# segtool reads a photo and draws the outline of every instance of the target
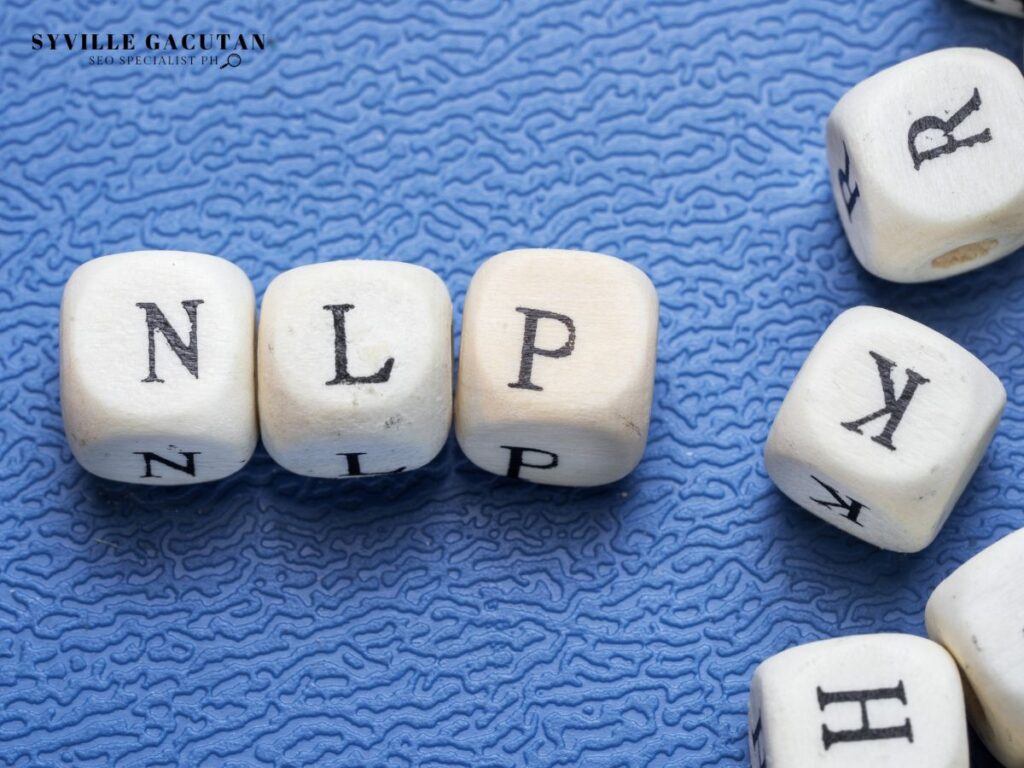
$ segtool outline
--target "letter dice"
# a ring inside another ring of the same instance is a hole
[[[963,693],[957,667],[945,649],[927,639],[901,634],[877,634],[846,637],[814,642],[786,650],[763,662],[755,671],[751,686],[749,716],[749,749],[753,768],[969,768],[968,742]]]
[[[980,7],[1014,16],[1024,18],[1024,0],[967,0],[968,2]]]
[[[861,82],[840,99],[827,121],[827,154],[834,195],[841,220],[856,257],[869,272],[889,280],[912,283],[940,279],[991,263],[1024,245],[1024,148],[1019,127],[1024,124],[1024,78],[1015,63],[982,49],[957,48],[938,51],[905,61]]]
[[[991,751],[1006,768],[1024,768],[1024,529],[1002,539],[965,563],[937,587],[927,604],[926,621],[930,637],[945,646],[957,661],[967,684],[967,704],[970,721]]]
[[[258,384],[262,437],[266,448],[276,462],[293,472],[307,476],[338,478],[398,472],[417,468],[433,460],[447,440],[452,414],[452,303],[443,281],[427,268],[398,262],[351,260],[310,265],[287,271],[272,281],[263,299],[258,338]]]
[[[252,456],[258,435],[254,373],[255,298],[251,283],[243,272],[225,259],[196,253],[173,251],[139,251],[96,258],[75,269],[64,290],[60,319],[60,390],[65,429],[72,453],[84,468],[100,477],[143,484],[176,485],[219,479],[240,469]]]
[[[590,486],[613,482],[627,475],[639,461],[645,447],[653,388],[658,320],[658,299],[651,281],[642,271],[619,259],[600,254],[550,249],[527,249],[502,253],[488,260],[474,275],[465,302],[456,405],[456,434],[462,450],[478,466],[490,472],[553,485]]]
[[[889,311],[860,306],[840,314],[817,342],[792,384],[769,432],[765,453],[767,473],[785,494],[805,509],[857,537],[888,550],[916,553],[933,541],[974,472],[991,439],[1007,399],[1002,383],[984,364],[957,344],[923,325]]]

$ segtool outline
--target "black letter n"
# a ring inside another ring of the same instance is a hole
[[[184,343],[181,338],[171,325],[164,314],[155,303],[142,302],[135,305],[145,311],[148,335],[148,351],[149,375],[140,381],[163,383],[164,380],[158,377],[156,371],[155,336],[157,331],[162,334],[173,352],[188,371],[198,380],[197,306],[204,300],[194,299],[180,302],[185,310],[190,324],[188,345]]]

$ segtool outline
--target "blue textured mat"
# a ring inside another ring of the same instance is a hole
[[[319,4],[236,3],[199,12],[154,2],[151,10],[18,1],[0,9],[0,766],[308,766],[733,766],[747,763],[745,711],[749,678],[757,662],[794,643],[879,629],[923,633],[922,606],[934,585],[965,558],[1024,522],[1024,257],[946,283],[902,288],[871,279],[852,259],[832,205],[824,162],[823,123],[836,98],[864,76],[912,55],[951,45],[982,45],[1020,61],[1022,24],[949,0],[594,2]],[[172,491],[97,481],[76,466],[64,441],[58,404],[57,317],[62,285],[77,264],[97,255],[140,248],[177,248],[221,254],[245,268],[260,292],[280,270],[316,261],[357,256],[406,260],[432,267],[446,279],[459,310],[473,269],[489,254],[531,244],[607,251],[640,265],[655,279],[662,302],[659,365],[650,444],[639,470],[614,487],[587,491],[551,489],[494,478],[471,467],[452,443],[430,468],[404,476],[347,483],[305,480],[278,469],[261,450],[245,471],[219,484]],[[978,353],[1007,383],[1010,404],[990,452],[937,543],[915,557],[880,553],[797,509],[772,488],[760,452],[771,418],[811,344],[838,311],[861,302],[885,306],[925,322]],[[88,53],[30,49],[34,32],[259,31],[273,43],[235,68],[87,65]]]

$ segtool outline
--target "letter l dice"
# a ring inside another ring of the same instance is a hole
[[[800,506],[836,526],[885,550],[917,552],[933,541],[974,472],[992,438],[1006,402],[1004,386],[983,363],[948,338],[908,318],[878,308],[860,307],[843,312],[827,329],[812,350],[787,393],[769,433],[765,451],[766,470],[778,487]]]
[[[828,119],[826,134],[830,176],[839,216],[856,257],[871,274],[898,282],[921,282],[948,277],[992,262],[1024,246],[1024,143],[1020,137],[1024,118],[1024,78],[1015,63],[982,49],[956,48],[934,52],[905,61],[861,82],[841,98]]]
[[[252,285],[244,273],[226,260],[202,254],[172,251],[140,251],[95,258],[76,269],[66,285],[61,305],[60,336],[61,402],[66,433],[73,454],[85,469],[103,478],[155,485],[187,484],[221,478],[240,469],[251,458],[257,439],[254,369],[255,300]]]
[[[477,465],[490,472],[553,485],[590,486],[613,482],[628,474],[640,460],[645,446],[652,398],[658,322],[658,299],[652,283],[643,272],[622,260],[601,254],[550,249],[528,249],[502,253],[488,260],[474,275],[465,303],[456,405],[456,435],[464,453]]]
[[[969,768],[967,729],[963,691],[955,662],[941,646],[923,638],[897,634],[876,634],[836,638],[793,647],[770,658],[757,667],[751,683],[749,717],[749,747],[752,768]]]

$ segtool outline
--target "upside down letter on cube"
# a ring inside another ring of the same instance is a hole
[[[981,361],[949,339],[919,323],[892,312],[872,307],[858,307],[842,313],[821,336],[794,380],[771,427],[765,449],[766,470],[779,488],[804,509],[849,533],[882,548],[902,552],[917,552],[933,541],[972,476],[992,438],[1007,400],[1003,384]]]
[[[838,214],[857,259],[873,275],[899,282],[921,282],[949,277],[990,263],[1024,246],[1024,146],[1020,139],[1020,127],[1024,122],[1024,78],[1015,63],[982,49],[954,48],[923,55],[895,65],[859,83],[841,98],[829,117],[826,130],[827,156]]]

